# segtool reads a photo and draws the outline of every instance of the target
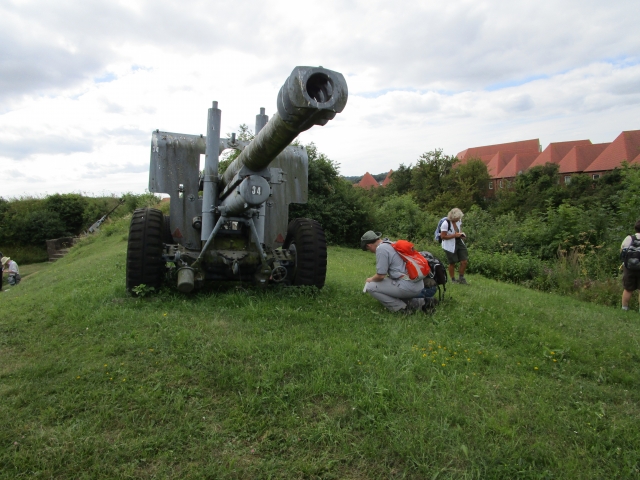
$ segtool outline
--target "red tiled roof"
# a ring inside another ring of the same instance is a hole
[[[628,163],[632,164],[637,165],[635,164],[640,165],[640,153],[635,159]]]
[[[355,186],[360,187],[367,189],[380,186],[379,185],[375,178],[368,172],[367,171],[359,183],[355,184]]]
[[[540,153],[540,146],[539,139],[533,139],[500,144],[468,148],[457,154],[457,158],[463,162],[470,158],[480,158],[487,155],[491,155],[492,156],[499,152],[530,153]]]
[[[513,156],[507,164],[498,174],[496,178],[509,178],[514,177],[520,173],[528,169],[531,163],[536,159],[539,154],[537,151],[536,153],[522,154],[519,153]]]
[[[382,183],[382,186],[387,186],[391,181],[391,176],[393,172],[393,170],[390,170],[385,178]]]
[[[537,166],[542,166],[548,163],[558,164],[562,159],[574,146],[581,145],[591,145],[591,140],[579,140],[577,141],[560,142],[550,143],[545,150],[531,163],[530,168]]]
[[[635,159],[640,152],[640,130],[624,131],[588,166],[584,172],[601,171],[608,171],[620,166],[623,160],[631,161]]]
[[[602,144],[580,145],[576,145],[565,155],[559,163],[559,173],[570,173],[583,172],[611,143],[600,143]]]
[[[504,169],[504,168],[509,162],[516,154],[512,152],[497,152],[488,163],[486,163],[488,173],[493,179],[498,178],[498,173]]]

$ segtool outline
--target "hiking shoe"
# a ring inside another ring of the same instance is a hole
[[[436,298],[433,297],[425,299],[425,303],[422,308],[423,313],[432,314],[434,313],[439,302]]]
[[[463,277],[462,277],[457,280],[457,283],[461,284],[468,285],[468,284],[465,278]]]
[[[459,283],[459,280],[455,278],[451,278],[450,281],[452,283]]]

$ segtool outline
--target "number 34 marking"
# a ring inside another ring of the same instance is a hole
[[[251,193],[254,195],[261,195],[261,187],[259,186],[252,186],[251,189]]]

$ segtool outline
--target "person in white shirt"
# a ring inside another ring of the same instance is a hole
[[[467,237],[461,230],[461,220],[464,214],[459,208],[454,208],[447,214],[447,219],[442,222],[440,229],[440,237],[442,241],[441,245],[447,257],[449,264],[448,268],[450,278],[452,283],[467,284],[464,274],[468,261],[468,250],[463,240]],[[459,278],[455,279],[455,265],[459,263]]]
[[[16,262],[10,259],[10,257],[2,257],[1,261],[3,268],[3,275],[6,273],[8,277],[8,283],[13,286],[18,284],[20,282],[21,278],[19,274],[19,270],[18,266]]]

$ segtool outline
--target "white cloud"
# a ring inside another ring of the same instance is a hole
[[[611,141],[623,130],[640,129],[640,36],[635,34],[640,14],[631,0],[603,3],[595,0],[552,2],[405,1],[393,4],[376,0],[328,0],[319,5],[291,0],[188,2],[149,1],[39,2],[29,0],[3,2],[0,12],[0,166],[11,173],[11,184],[3,184],[0,197],[71,191],[102,193],[145,190],[150,138],[153,129],[196,134],[205,132],[207,111],[212,100],[220,101],[224,133],[234,131],[240,123],[252,124],[260,106],[272,115],[278,90],[295,65],[321,65],[344,73],[351,95],[345,111],[324,127],[302,133],[301,142],[315,141],[320,149],[342,165],[342,174],[379,173],[416,160],[421,153],[439,147],[452,154],[470,146],[539,137],[542,142],[589,138],[593,141]]]

